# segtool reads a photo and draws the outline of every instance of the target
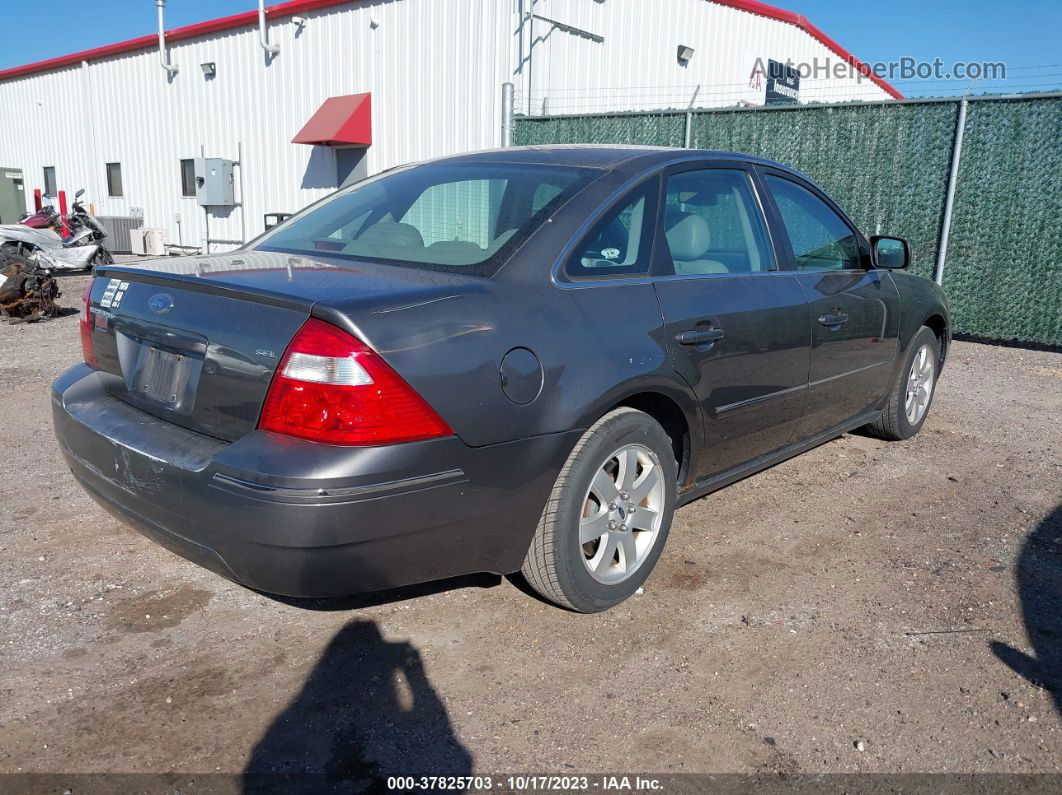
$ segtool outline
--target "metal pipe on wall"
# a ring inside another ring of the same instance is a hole
[[[513,84],[509,82],[502,83],[501,101],[502,105],[501,110],[501,146],[505,147],[509,147],[513,146],[513,140],[514,88]]]
[[[179,67],[169,62],[166,50],[165,41],[164,11],[165,5],[165,0],[156,0],[158,27],[158,41],[160,60],[160,65],[167,73],[171,77],[175,75],[179,72]]]
[[[239,169],[239,189],[240,193],[239,200],[239,205],[241,220],[241,246],[247,242],[246,219],[246,210],[244,188],[244,165],[242,139],[238,144],[237,164]]]
[[[959,175],[960,162],[962,153],[968,106],[968,100],[964,98],[960,103],[945,202],[943,219],[934,278],[938,285],[942,285],[950,235],[956,189]]]
[[[89,155],[86,161],[99,163],[104,161],[99,146],[100,137],[97,133],[97,105],[88,61],[82,59],[80,71],[82,82],[81,100],[83,117],[86,121],[85,125],[89,132],[89,136],[81,136],[85,139],[85,145]],[[91,190],[99,202],[104,195],[101,189],[99,169],[91,169]]]
[[[259,40],[260,45],[265,52],[270,56],[276,56],[280,51],[280,46],[276,44],[270,44],[268,40],[268,36],[266,24],[265,0],[258,0]]]
[[[205,228],[204,233],[204,244],[203,249],[206,254],[210,254],[210,211],[208,206],[202,204],[202,208],[204,212],[204,224]],[[200,144],[200,157],[205,159],[205,144]]]

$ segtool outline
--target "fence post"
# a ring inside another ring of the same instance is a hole
[[[501,146],[505,147],[509,147],[513,146],[513,125],[514,103],[514,85],[510,82],[502,83],[501,102]]]
[[[684,115],[684,148],[691,148],[692,138],[692,126],[693,116],[692,112],[688,111]]]
[[[960,103],[955,135],[940,239],[934,277],[937,284],[942,285],[950,233],[957,184],[965,130],[968,106],[968,100],[964,98]]]

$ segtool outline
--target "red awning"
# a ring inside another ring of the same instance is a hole
[[[350,95],[333,97],[326,100],[296,136],[292,139],[292,143],[334,146],[338,145],[367,146],[371,145],[371,113],[370,92]]]

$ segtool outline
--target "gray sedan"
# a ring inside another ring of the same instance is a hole
[[[52,388],[55,432],[74,476],[99,503],[169,549],[249,587],[297,597],[341,595],[481,571],[522,575],[544,598],[577,611],[601,611],[627,598],[646,580],[664,550],[674,508],[855,428],[900,441],[917,433],[925,421],[950,340],[947,302],[936,284],[908,273],[909,245],[895,237],[865,237],[814,183],[778,163],[722,152],[606,147],[552,147],[484,151],[396,169],[332,194],[234,253],[99,267],[84,300],[80,329],[85,361],[61,375]]]

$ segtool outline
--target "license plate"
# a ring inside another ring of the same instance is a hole
[[[189,361],[188,356],[163,350],[156,347],[150,347],[146,352],[146,360],[140,370],[139,391],[147,397],[168,405],[175,406],[184,392],[188,377]]]

